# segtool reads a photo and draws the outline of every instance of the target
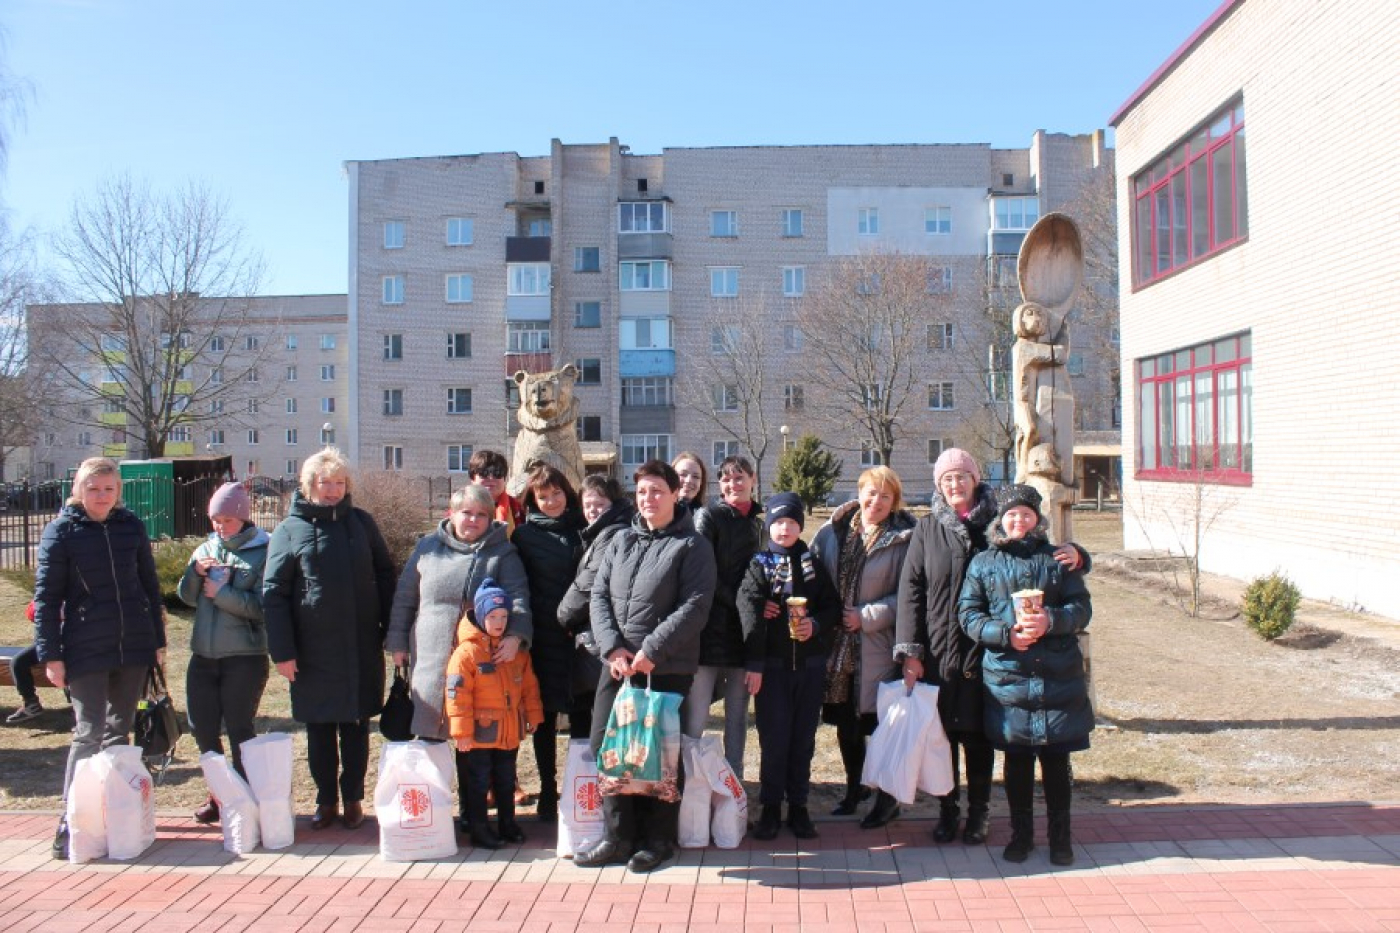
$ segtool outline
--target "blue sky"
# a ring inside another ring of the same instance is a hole
[[[638,154],[685,146],[877,143],[987,143],[1000,147],[1024,147],[1036,129],[1080,134],[1104,126],[1110,114],[1219,6],[1219,0],[1059,0],[953,3],[948,0],[670,3],[666,2],[385,2],[302,0],[7,0],[0,8],[7,71],[33,86],[25,120],[12,130],[9,164],[0,192],[13,226],[52,230],[64,221],[74,200],[114,173],[126,171],[163,189],[196,178],[223,196],[270,268],[262,291],[271,294],[339,292],[346,288],[346,160],[503,151],[545,155],[554,136],[570,144],[618,139]]]

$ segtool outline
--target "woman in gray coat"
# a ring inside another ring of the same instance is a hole
[[[494,519],[495,504],[487,488],[471,484],[456,491],[449,500],[449,513],[433,533],[421,539],[400,577],[392,606],[386,645],[396,666],[412,665],[410,682],[414,708],[412,731],[418,738],[436,741],[449,739],[448,721],[444,710],[447,664],[454,647],[458,621],[472,603],[473,595],[484,579],[490,576],[511,595],[512,606],[508,628],[495,657],[497,664],[512,660],[518,651],[528,647],[532,634],[528,584],[520,557],[507,536],[507,525]],[[457,752],[461,813],[465,818],[466,754]]]

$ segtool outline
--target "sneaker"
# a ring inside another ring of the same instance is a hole
[[[39,701],[27,702],[21,707],[16,710],[6,718],[6,722],[10,724],[14,724],[26,722],[39,717],[44,713],[44,709]]]

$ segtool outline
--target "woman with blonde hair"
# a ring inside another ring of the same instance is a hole
[[[857,499],[836,508],[830,520],[815,535],[811,549],[836,583],[844,605],[841,623],[828,664],[823,720],[835,726],[847,780],[846,795],[833,812],[837,815],[851,815],[862,798],[861,775],[865,757],[865,741],[875,728],[877,686],[893,669],[895,610],[902,566],[916,522],[914,516],[903,508],[902,485],[897,474],[885,465],[868,469],[859,476]],[[894,798],[882,791],[861,824],[863,828],[881,827],[897,816],[900,808]]]
[[[357,828],[365,819],[362,806],[369,751],[369,720],[382,709],[384,681],[383,641],[395,584],[395,570],[387,546],[371,515],[352,506],[349,462],[337,448],[328,447],[306,459],[286,518],[272,533],[265,567],[263,605],[270,654],[279,673],[291,683],[292,717],[306,725],[309,767],[318,791],[312,825],[316,830],[330,825],[338,816],[338,802],[344,802],[342,821],[347,828]]]
[[[68,688],[76,722],[62,789],[65,801],[78,763],[110,745],[127,744],[148,669],[164,660],[166,640],[160,589],[150,543],[143,521],[122,505],[119,465],[109,458],[89,458],[78,467],[66,506],[43,532],[37,557],[35,601],[36,652],[54,686]],[[52,847],[55,859],[68,858],[68,827],[61,819]]]

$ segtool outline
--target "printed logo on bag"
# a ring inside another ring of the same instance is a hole
[[[745,799],[745,792],[732,771],[727,771],[724,776],[723,782],[733,799],[738,800]]]
[[[577,777],[573,796],[576,809],[576,819],[590,819],[599,817],[601,813],[602,796],[598,788],[596,779],[589,777]]]
[[[400,788],[399,806],[400,812],[400,827],[405,828],[424,828],[432,825],[432,806],[428,785],[402,784]]]
[[[649,756],[649,746],[642,742],[635,741],[629,744],[625,758],[626,763],[635,767],[640,768],[644,766]]]
[[[638,717],[635,703],[629,700],[625,700],[617,703],[614,709],[617,726],[624,726],[636,722]]]
[[[149,777],[142,775],[138,775],[130,778],[128,782],[130,787],[139,793],[142,801],[143,806],[150,803],[152,794],[152,785]]]
[[[616,749],[605,749],[603,752],[603,766],[610,770],[615,769],[621,764],[621,760]]]

